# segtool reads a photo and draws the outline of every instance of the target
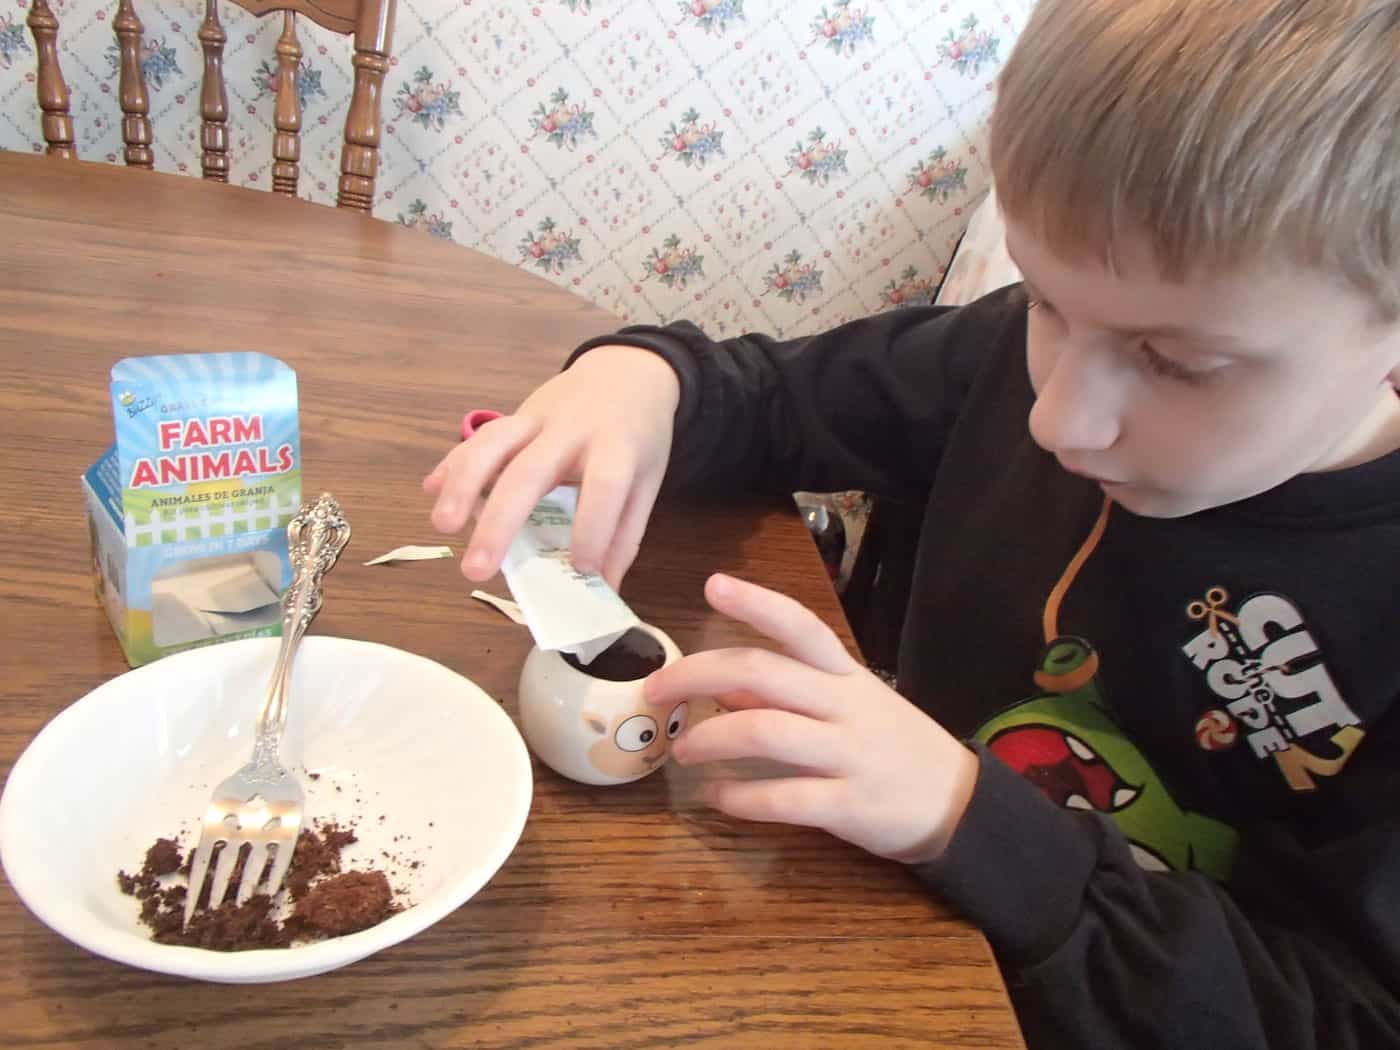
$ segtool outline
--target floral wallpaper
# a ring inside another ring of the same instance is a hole
[[[385,130],[375,214],[530,269],[631,321],[694,319],[716,336],[754,329],[794,336],[885,308],[931,301],[971,210],[988,187],[984,130],[994,95],[994,78],[1034,0],[399,0],[393,60],[383,93]],[[200,50],[196,35],[204,6],[197,0],[135,0],[145,27],[143,62],[150,91],[157,168],[198,176]],[[121,152],[112,0],[49,0],[60,22],[60,55],[71,90],[80,157],[117,162]],[[269,188],[276,39],[280,18],[258,19],[225,2],[233,182]],[[349,41],[302,20],[298,28],[305,53],[298,84],[304,110],[301,194],[317,202],[333,202],[352,76]],[[34,45],[24,21],[29,0],[0,0],[0,149],[42,149],[34,90]]]

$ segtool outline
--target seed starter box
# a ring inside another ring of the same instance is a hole
[[[283,363],[257,352],[229,352],[129,358],[112,367],[111,388],[116,440],[83,476],[96,589],[131,667],[181,650],[238,638],[279,635],[281,631],[280,597],[292,581],[285,527],[301,505],[301,468],[296,374]]]

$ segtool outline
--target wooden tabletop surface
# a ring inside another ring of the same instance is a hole
[[[509,408],[556,370],[571,346],[618,323],[603,311],[518,268],[410,230],[294,200],[177,177],[0,152],[0,537],[4,643],[0,645],[0,774],[56,712],[127,667],[93,594],[79,476],[113,438],[107,372],[123,356],[236,349],[263,350],[297,370],[306,492],[333,491],[354,523],[354,551],[335,571],[334,594],[312,632],[371,640],[421,654],[468,676],[515,714],[515,685],[529,636],[468,595],[453,561],[366,569],[359,562],[403,543],[436,543],[419,479],[449,447],[465,407]],[[0,890],[0,1041],[5,1047],[431,1047],[870,1046],[1021,1047],[1021,1037],[988,946],[979,933],[921,892],[907,872],[812,830],[737,823],[691,803],[694,773],[672,766],[627,787],[585,788],[535,764],[535,799],[519,846],[487,887],[458,911],[406,942],[334,973],[273,986],[212,986],[128,968],[86,953],[37,922],[7,885]],[[707,574],[720,568],[792,594],[851,639],[813,545],[790,507],[661,505],[623,596],[688,651],[759,640],[706,608],[700,590]]]

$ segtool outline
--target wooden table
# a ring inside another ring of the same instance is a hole
[[[261,349],[298,371],[306,492],[333,491],[354,522],[355,538],[315,631],[383,642],[432,658],[470,677],[515,713],[515,681],[529,638],[468,594],[451,561],[368,569],[358,563],[402,543],[435,543],[419,479],[450,445],[464,407],[512,407],[583,338],[615,326],[615,319],[540,278],[491,258],[355,214],[184,178],[0,152],[0,542],[5,641],[0,649],[0,766],[6,773],[31,738],[61,708],[127,668],[93,595],[78,475],[112,439],[107,370],[125,355],[232,349]],[[905,871],[812,830],[740,824],[685,802],[688,772],[674,767],[625,788],[582,788],[537,764],[533,809],[519,846],[491,883],[466,906],[410,941],[332,974],[275,986],[210,986],[126,968],[77,949],[32,918],[7,885],[0,892],[0,1029],[4,1046],[411,1047],[888,1046],[1022,1046],[1001,979],[982,935],[923,894]],[[662,506],[624,590],[633,607],[689,651],[756,640],[751,633],[709,612],[700,594],[704,576],[720,567],[794,595],[851,638],[810,539],[788,508]]]

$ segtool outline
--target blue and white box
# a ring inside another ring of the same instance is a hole
[[[83,476],[97,589],[128,660],[133,667],[181,650],[238,638],[281,634],[280,598],[292,580],[285,527],[301,505],[301,468],[296,374],[283,363],[258,352],[227,352],[129,358],[113,366],[110,384],[117,440]]]

